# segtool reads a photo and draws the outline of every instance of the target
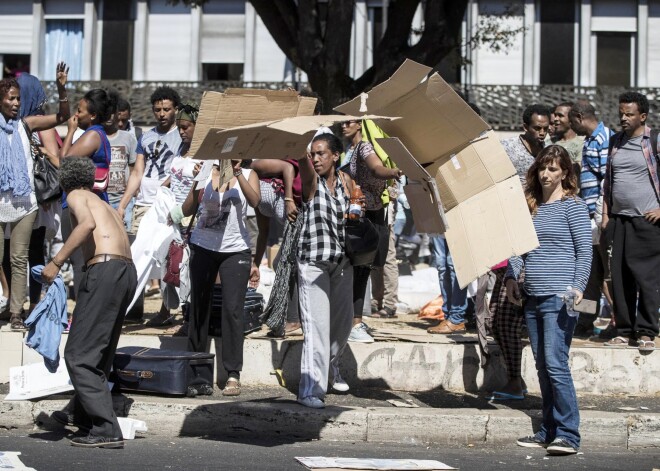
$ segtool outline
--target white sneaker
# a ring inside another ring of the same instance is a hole
[[[325,408],[325,403],[319,398],[315,396],[308,396],[304,398],[298,398],[297,401],[300,404],[310,408],[320,409]]]
[[[5,296],[0,296],[0,312],[4,311],[7,306],[9,301],[8,298],[4,297]]]
[[[368,333],[366,324],[361,323],[354,326],[351,330],[348,340],[350,342],[369,343],[373,343],[374,341],[373,337]]]
[[[332,389],[337,392],[343,392],[341,393],[347,392],[350,390],[349,386],[343,379],[339,374],[336,374],[334,378],[334,382],[332,384]]]

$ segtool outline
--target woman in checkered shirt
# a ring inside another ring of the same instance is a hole
[[[299,168],[302,181],[303,214],[304,222],[298,253],[300,316],[304,334],[298,402],[308,407],[323,408],[328,385],[329,371],[332,367],[332,388],[339,391],[347,391],[348,387],[339,374],[337,363],[340,354],[347,341],[352,325],[352,301],[353,269],[344,250],[344,222],[353,185],[351,178],[337,169],[342,147],[341,141],[333,134],[321,134],[313,139],[309,157],[300,160]]]

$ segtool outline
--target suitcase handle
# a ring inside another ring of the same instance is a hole
[[[138,371],[128,370],[117,370],[117,375],[129,378],[144,379],[152,379],[155,375],[153,371],[146,370],[144,371],[136,370]]]

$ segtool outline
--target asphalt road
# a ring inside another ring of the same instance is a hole
[[[124,450],[82,449],[69,446],[70,431],[47,432],[27,430],[0,431],[0,448],[4,451],[20,451],[23,463],[40,471],[77,470],[107,471],[187,470],[195,471],[210,470],[302,470],[307,469],[295,461],[295,456],[329,456],[375,458],[404,458],[433,459],[463,470],[499,470],[542,469],[567,471],[572,470],[624,470],[649,471],[660,467],[660,450],[632,451],[621,450],[613,451],[607,447],[583,449],[581,454],[567,457],[547,457],[543,449],[524,449],[513,445],[502,447],[459,447],[432,449],[425,446],[403,445],[395,446],[364,443],[311,442],[285,443],[261,440],[257,437],[239,437],[222,439],[177,437],[173,438],[146,437],[128,441]]]

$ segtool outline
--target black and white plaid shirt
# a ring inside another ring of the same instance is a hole
[[[304,203],[303,207],[305,222],[299,246],[299,260],[304,262],[317,261],[326,261],[339,263],[344,255],[344,216],[348,208],[349,198],[344,189],[341,177],[337,178],[334,197],[330,192],[326,184],[326,180],[317,175],[317,188],[312,200]]]

